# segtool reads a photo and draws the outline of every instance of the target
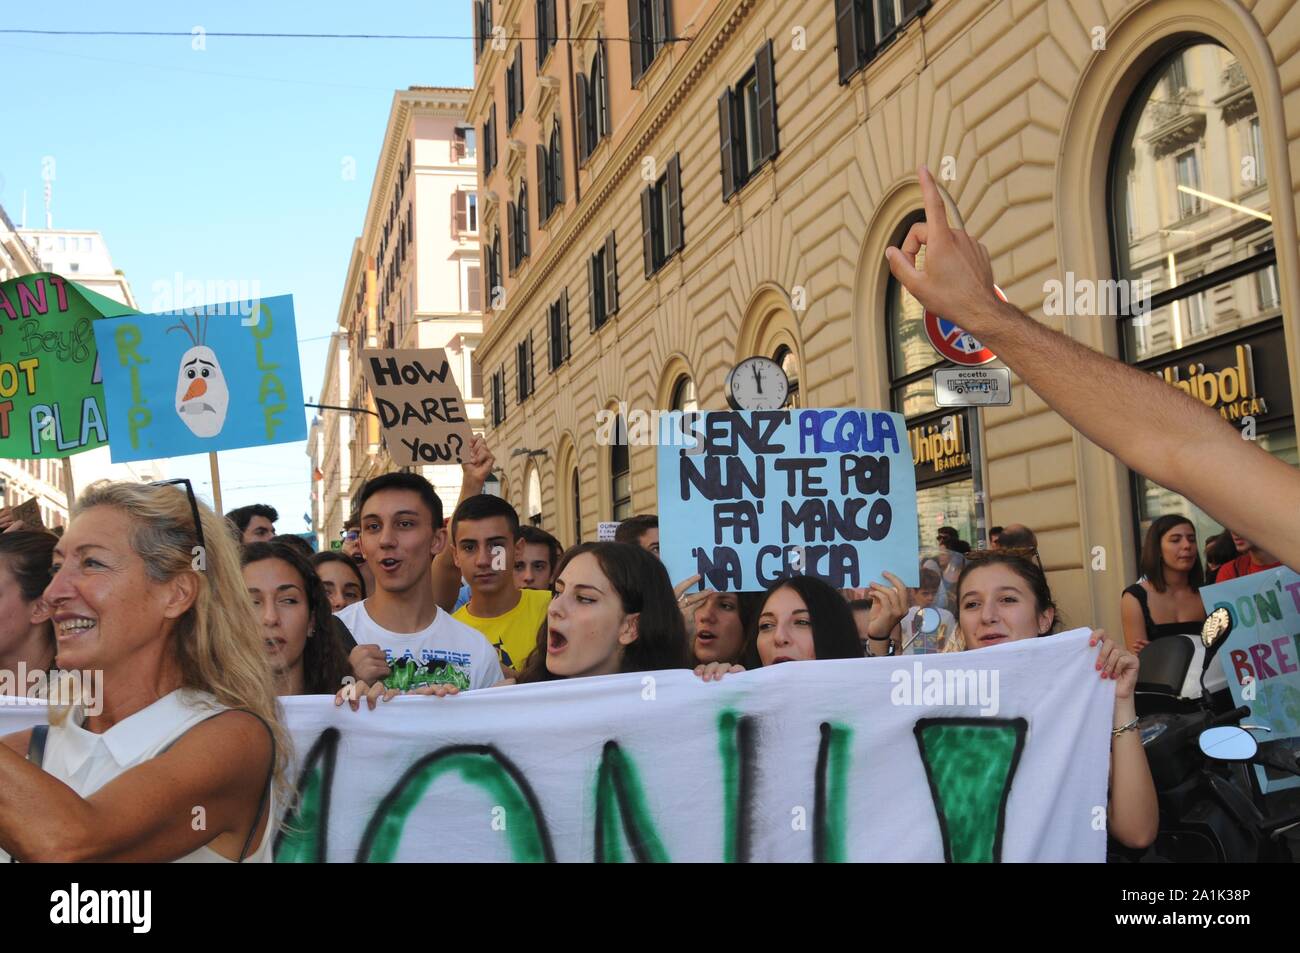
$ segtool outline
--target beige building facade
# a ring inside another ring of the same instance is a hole
[[[1086,344],[1152,372],[1205,401],[1272,452],[1294,464],[1300,299],[1296,190],[1300,180],[1300,8],[1285,0],[1139,0],[1075,3],[1035,0],[831,0],[798,3],[773,0],[485,0],[474,5],[477,75],[467,114],[479,133],[485,276],[482,357],[489,440],[503,469],[503,493],[527,516],[568,544],[595,536],[597,522],[656,509],[655,448],[600,446],[596,414],[618,408],[725,407],[724,378],[741,358],[766,354],[788,368],[798,406],[886,407],[907,414],[917,468],[922,552],[945,523],[974,537],[977,487],[982,485],[988,525],[1023,522],[1037,530],[1044,564],[1067,621],[1119,630],[1119,592],[1137,577],[1138,536],[1152,515],[1192,508],[1134,475],[1081,437],[1016,381],[1011,405],[966,413],[936,408],[928,378],[944,362],[921,336],[921,309],[893,283],[883,256],[921,211],[915,167],[924,162],[936,173],[967,228],[989,247],[998,284],[1015,305]],[[572,37],[540,51],[535,37]],[[1218,527],[1194,513],[1203,535]]]
[[[475,355],[481,334],[480,264],[475,136],[464,115],[471,91],[465,88],[415,87],[394,94],[362,231],[352,249],[318,403],[340,409],[319,409],[310,431],[307,451],[313,462],[313,524],[321,549],[338,540],[356,494],[369,478],[405,466],[428,477],[449,507],[460,494],[460,466],[411,466],[388,454],[359,358],[365,348],[445,348],[473,429],[482,428],[482,402]]]

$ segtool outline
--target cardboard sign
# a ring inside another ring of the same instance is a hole
[[[661,557],[673,581],[701,575],[700,589],[760,592],[793,575],[818,575],[837,589],[866,587],[888,569],[910,585],[918,584],[918,547],[915,479],[904,417],[892,412],[854,409],[801,409],[772,411],[672,412],[661,415],[657,463]]]
[[[600,521],[597,526],[597,541],[602,542],[611,542],[615,541],[616,532],[622,521]]]
[[[1244,721],[1269,727],[1272,731],[1255,735],[1261,746],[1277,744],[1291,751],[1293,758],[1300,747],[1300,575],[1286,568],[1275,568],[1204,587],[1199,590],[1207,614],[1222,606],[1232,617],[1232,629],[1216,655],[1223,668],[1234,706],[1249,706],[1252,715]],[[1256,775],[1264,792],[1300,786],[1300,777],[1256,764]]]
[[[25,530],[43,530],[44,526],[39,503],[35,498],[30,498],[5,511],[10,516],[16,521],[21,521]]]
[[[96,321],[95,333],[102,355],[110,429],[111,460],[117,462],[176,456],[305,440],[306,428],[292,296],[279,296],[251,302],[231,302],[181,311]]]
[[[0,458],[17,459],[65,457],[107,444],[109,440],[94,325],[104,315],[134,314],[133,309],[50,273],[35,273],[0,283]]]
[[[380,349],[362,351],[361,363],[378,411],[390,455],[399,466],[462,463],[472,435],[462,396],[443,348],[427,349]]]

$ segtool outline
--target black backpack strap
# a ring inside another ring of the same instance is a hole
[[[32,728],[27,751],[27,759],[39,768],[43,768],[43,760],[49,728],[49,724],[40,724]],[[10,855],[9,863],[17,863],[16,859]]]
[[[27,754],[27,759],[38,767],[43,767],[43,760],[49,728],[49,724],[42,724],[32,727]]]

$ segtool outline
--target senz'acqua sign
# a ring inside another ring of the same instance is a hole
[[[700,588],[730,591],[766,590],[793,575],[817,575],[838,587],[864,587],[888,570],[914,585],[917,577],[916,495],[911,453],[903,416],[885,411],[852,409],[803,409],[778,411],[675,413],[661,419],[658,470],[661,557],[674,581],[701,575]]]

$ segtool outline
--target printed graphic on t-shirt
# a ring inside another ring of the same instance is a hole
[[[501,664],[509,668],[515,668],[514,664],[502,641],[498,640],[497,642],[493,643],[493,647],[497,652]]]
[[[470,674],[471,658],[470,653],[453,652],[442,649],[422,649],[418,661],[409,649],[401,657],[395,658],[391,649],[384,647],[384,653],[392,672],[384,681],[386,688],[408,691],[426,685],[452,684],[462,691],[469,691],[471,684]]]

